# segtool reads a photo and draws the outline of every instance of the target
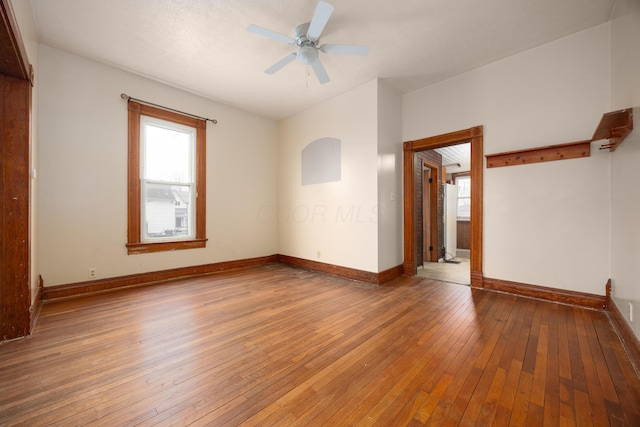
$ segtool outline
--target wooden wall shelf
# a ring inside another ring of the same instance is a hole
[[[586,140],[564,144],[547,146],[486,155],[487,163],[487,168],[519,165],[558,160],[563,160],[582,157],[590,157],[590,144],[591,140]]]
[[[485,155],[488,168],[510,166],[558,160],[563,160],[590,156],[590,142],[599,140],[608,139],[608,143],[602,145],[599,149],[608,149],[613,152],[633,129],[633,112],[632,108],[628,108],[603,114],[602,118],[591,140],[580,141],[564,144],[540,147]]]
[[[633,128],[633,110],[630,108],[604,114],[593,136],[592,141],[606,139],[610,140],[607,144],[603,144],[599,149],[609,149],[610,152],[614,151],[632,130]]]

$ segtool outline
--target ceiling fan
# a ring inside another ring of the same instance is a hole
[[[332,5],[323,1],[319,1],[310,23],[305,23],[296,27],[293,38],[281,34],[255,25],[249,25],[248,31],[274,39],[298,47],[297,51],[286,56],[264,71],[268,74],[273,74],[297,58],[302,63],[311,67],[321,84],[327,83],[330,79],[319,58],[319,52],[360,56],[368,56],[368,47],[359,45],[337,44],[319,44],[320,36],[334,9]]]

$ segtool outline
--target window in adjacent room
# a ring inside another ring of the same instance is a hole
[[[471,212],[471,183],[470,176],[460,176],[455,179],[457,187],[458,194],[457,201],[458,206],[457,215],[459,219],[469,220]]]
[[[206,127],[204,121],[191,117],[130,101],[129,106],[129,146],[128,241],[127,246],[129,254],[204,247],[206,243],[205,224],[205,154]]]

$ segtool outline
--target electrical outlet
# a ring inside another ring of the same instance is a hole
[[[319,249],[317,252],[317,258],[321,258],[321,252]]]
[[[91,278],[96,278],[97,276],[97,272],[96,268],[89,268],[88,271],[88,276],[91,280]]]
[[[631,302],[628,303],[629,307],[629,321],[632,322],[633,322],[633,306]]]

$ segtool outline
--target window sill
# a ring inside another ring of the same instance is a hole
[[[147,243],[126,243],[128,254],[136,254],[178,250],[189,249],[202,248],[206,247],[207,238],[203,239],[186,240],[176,241],[170,241]]]

